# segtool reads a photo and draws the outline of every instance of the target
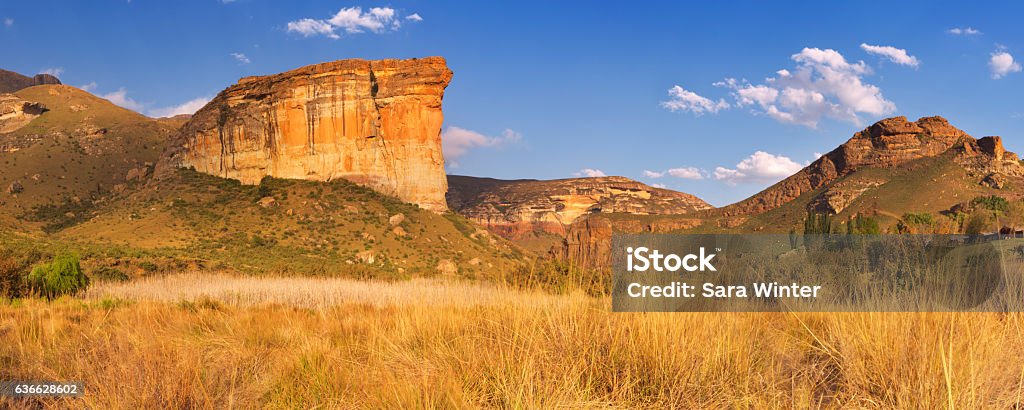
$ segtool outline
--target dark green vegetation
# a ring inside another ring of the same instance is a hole
[[[51,299],[58,296],[75,294],[86,289],[89,285],[90,281],[81,268],[78,256],[73,254],[62,254],[55,257],[52,262],[35,266],[26,278],[27,287],[35,294]]]

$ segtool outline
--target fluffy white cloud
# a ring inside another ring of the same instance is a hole
[[[142,112],[144,108],[143,104],[139,103],[128,96],[126,89],[122,87],[113,92],[104,94],[99,94],[98,97],[108,100],[115,105],[138,112]],[[95,83],[92,83],[92,88],[95,89]]]
[[[176,106],[160,108],[149,110],[149,116],[157,118],[164,117],[171,117],[183,114],[193,114],[208,103],[211,98],[207,97],[199,97]]]
[[[870,54],[878,55],[886,58],[892,62],[900,65],[904,65],[916,68],[919,67],[920,62],[916,57],[909,55],[905,49],[901,49],[890,46],[879,46],[862,43],[860,46],[864,51]]]
[[[762,151],[757,151],[749,157],[738,163],[734,168],[716,167],[713,175],[715,179],[724,181],[732,185],[751,182],[756,183],[775,182],[789,176],[803,168],[804,166],[787,157],[780,155],[775,155]]]
[[[55,67],[53,68],[47,68],[40,71],[39,74],[46,74],[54,76],[59,78],[65,70],[61,67]]]
[[[978,30],[971,27],[967,27],[965,28],[951,28],[946,32],[955,35],[965,35],[970,36],[984,34]]]
[[[447,126],[442,133],[442,143],[443,153],[449,166],[454,168],[458,166],[458,159],[467,154],[470,150],[480,147],[493,147],[511,143],[516,143],[522,141],[522,136],[518,133],[510,129],[504,130],[500,136],[488,136],[478,132],[454,126]]]
[[[603,177],[608,176],[604,172],[598,169],[585,168],[574,173],[574,176],[579,177]]]
[[[991,54],[989,64],[991,71],[991,75],[993,79],[1000,79],[1011,73],[1019,72],[1023,71],[1021,65],[1017,62],[1011,54],[1005,51],[996,51]]]
[[[721,98],[717,102],[685,89],[678,85],[674,85],[668,92],[670,100],[661,102],[661,106],[672,111],[689,111],[699,116],[707,112],[716,113],[721,110],[729,108],[730,105]]]
[[[798,124],[814,128],[824,117],[860,124],[860,113],[878,116],[896,112],[895,104],[885,99],[877,86],[864,83],[863,78],[871,72],[864,62],[850,63],[839,52],[829,49],[806,48],[790,57],[797,65],[792,69],[783,69],[776,71],[776,76],[767,78],[763,84],[752,84],[746,81],[729,78],[713,85],[732,88],[737,107],[754,106],[759,107],[759,112],[781,122]]]
[[[14,24],[14,20],[11,18],[5,18],[3,21],[4,26],[7,27],[12,27]]]
[[[650,185],[651,187],[663,189],[667,189],[667,186],[664,184],[659,183],[655,183]]]
[[[212,99],[209,97],[199,97],[174,106],[153,108],[146,109],[148,104],[140,103],[129,96],[127,90],[122,87],[116,91],[108,93],[96,93],[98,97],[105,99],[118,106],[138,112],[155,118],[164,117],[170,117],[182,114],[192,114],[207,104]],[[87,92],[95,92],[98,88],[97,83],[91,82],[78,87]]]
[[[338,39],[341,37],[334,32],[334,27],[328,23],[322,20],[317,20],[306,18],[303,19],[287,23],[287,31],[291,32],[295,32],[307,37],[318,35],[324,35],[333,39]]]
[[[685,167],[681,168],[673,168],[666,171],[667,174],[673,177],[685,179],[697,180],[704,179],[707,175],[706,171],[700,169],[695,167]]]
[[[243,64],[250,64],[251,60],[243,53],[234,52],[234,53],[229,54],[240,63]]]
[[[708,175],[707,171],[694,167],[681,167],[679,168],[674,168],[661,172],[646,170],[643,171],[643,175],[649,178],[656,179],[661,178],[667,175],[672,177],[684,179],[698,180],[706,178]]]
[[[287,31],[298,33],[306,37],[321,35],[334,39],[342,38],[338,31],[342,31],[347,34],[355,34],[367,32],[380,33],[397,30],[401,27],[402,19],[415,22],[423,21],[422,17],[415,13],[400,18],[395,9],[384,7],[374,7],[365,11],[360,7],[349,7],[341,9],[331,17],[327,19],[319,19],[305,18],[287,23]]]

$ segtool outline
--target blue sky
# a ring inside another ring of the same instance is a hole
[[[402,58],[442,55],[455,73],[444,100],[449,173],[506,178],[562,178],[588,174],[621,175],[691,193],[720,206],[744,198],[848,139],[854,132],[883,117],[941,115],[974,136],[1002,135],[1009,150],[1024,151],[1024,77],[1019,62],[1024,56],[1024,30],[1019,23],[1024,5],[1008,2],[985,3],[741,2],[714,4],[649,3],[642,6],[593,2],[373,2],[239,0],[137,1],[5,2],[0,6],[0,67],[28,74],[54,70],[65,81],[152,116],[192,110],[242,76],[274,73],[313,63],[348,58]]]

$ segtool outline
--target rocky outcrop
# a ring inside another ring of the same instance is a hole
[[[652,187],[624,177],[579,178],[555,180],[502,180],[461,176],[449,176],[448,202],[452,209],[505,238],[516,239],[542,232],[565,236],[570,224],[585,215],[620,213],[639,215],[678,215],[711,208],[709,204],[690,194]]]
[[[422,59],[369,61],[354,59],[312,65],[276,75],[244,78],[219,94],[182,127],[178,141],[165,157],[161,170],[170,167],[193,167],[198,171],[256,185],[264,176],[325,181],[343,178],[434,211],[445,211],[446,183],[440,136],[443,117],[441,106],[444,90],[453,76],[442,57],[430,57]]]
[[[856,134],[848,141],[790,177],[739,203],[725,207],[686,214],[639,218],[623,217],[611,218],[595,213],[579,219],[568,227],[564,243],[553,250],[554,256],[567,259],[579,266],[609,266],[612,233],[670,232],[706,226],[702,231],[734,231],[738,228],[748,232],[786,232],[810,211],[834,214],[855,212],[864,209],[866,202],[871,208],[882,209],[889,215],[898,215],[908,211],[920,212],[918,205],[924,204],[933,209],[941,209],[981,194],[985,189],[1004,190],[1024,184],[1024,169],[1017,155],[1003,148],[1001,137],[975,138],[952,126],[942,117],[927,117],[911,123],[902,116],[880,121]],[[910,208],[905,202],[900,205],[890,204],[892,197],[912,198]],[[1021,198],[1020,193],[1007,192],[999,194],[1011,199]],[[760,215],[797,201],[771,215]],[[879,190],[884,190],[887,195],[879,202]]]
[[[902,116],[882,120],[857,133],[848,141],[790,177],[741,202],[721,209],[721,214],[725,216],[750,215],[763,213],[776,208],[808,192],[824,188],[843,177],[863,168],[892,168],[920,158],[932,157],[949,152],[955,155],[957,161],[966,168],[980,174],[995,172],[1019,174],[1022,170],[1013,153],[1007,153],[1003,148],[999,137],[986,137],[979,140],[952,126],[942,117],[926,117],[912,123]],[[837,213],[857,195],[837,188],[823,194],[814,202],[823,206],[817,211]],[[878,183],[859,182],[850,186],[860,191]]]
[[[0,133],[5,133],[12,132],[26,125],[34,119],[43,114],[47,109],[41,104],[24,100],[17,96],[12,94],[0,94]]]
[[[15,72],[0,69],[0,93],[12,93],[19,90],[37,85],[52,84],[61,84],[58,78],[49,74],[38,74],[32,77],[25,76]]]

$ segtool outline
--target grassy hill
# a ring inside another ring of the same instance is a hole
[[[18,91],[16,95],[26,100],[44,104],[48,110],[23,128],[0,136],[0,160],[4,164],[0,176],[0,186],[6,190],[0,193],[0,225],[25,230],[43,229],[51,232],[89,218],[97,205],[116,190],[124,189],[133,182],[128,181],[128,175],[145,176],[152,164],[157,160],[174,128],[154,121],[76,88],[63,85],[41,85]],[[12,185],[20,186],[19,192],[9,192]]]
[[[316,274],[361,277],[400,277],[444,275],[479,277],[510,270],[527,257],[522,251],[455,214],[438,215],[345,181],[327,183],[269,179],[257,187],[181,169],[158,181],[152,177],[153,168],[182,119],[151,119],[69,86],[45,85],[18,91],[19,98],[44,104],[49,110],[18,131],[0,135],[1,187],[20,186],[16,193],[0,192],[0,247],[29,260],[68,250],[80,253],[87,268],[111,277],[140,276],[156,272],[197,268],[229,269],[250,273]]]

